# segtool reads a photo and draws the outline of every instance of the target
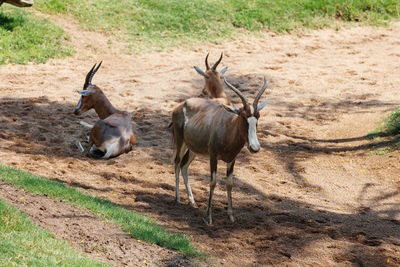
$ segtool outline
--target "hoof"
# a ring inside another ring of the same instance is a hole
[[[212,224],[212,219],[208,219],[207,217],[205,218],[203,218],[204,223],[208,226],[211,226]]]

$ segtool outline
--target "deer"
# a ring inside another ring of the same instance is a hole
[[[117,156],[124,153],[128,153],[136,143],[136,139],[129,114],[125,111],[121,111],[115,108],[104,94],[100,88],[92,83],[92,78],[101,66],[102,62],[100,62],[98,66],[94,65],[91,70],[87,73],[83,87],[83,90],[78,91],[81,97],[74,109],[74,114],[78,115],[82,112],[86,112],[92,109],[94,109],[100,119],[93,125],[81,121],[80,124],[89,128],[91,128],[89,136],[89,155],[94,158],[107,159]],[[76,144],[81,152],[85,151],[78,140]]]
[[[207,92],[210,97],[215,101],[225,104],[229,105],[231,104],[225,92],[224,93],[223,86],[220,77],[224,75],[228,68],[226,67],[219,72],[215,71],[217,67],[221,61],[223,56],[222,52],[218,61],[210,68],[208,61],[209,53],[208,53],[205,59],[206,70],[205,72],[197,66],[194,66],[194,69],[201,75],[205,78],[205,85],[203,89],[203,93]]]
[[[233,173],[236,157],[246,143],[249,151],[254,154],[260,150],[260,144],[257,137],[257,125],[261,110],[266,106],[268,99],[260,104],[258,104],[261,97],[267,87],[267,82],[265,76],[263,85],[252,104],[250,104],[239,90],[229,83],[228,83],[224,76],[224,83],[242,100],[242,108],[237,108],[231,105],[216,102],[210,99],[196,98],[190,98],[177,106],[172,113],[172,132],[174,148],[173,160],[175,165],[176,191],[176,203],[180,206],[179,185],[180,171],[182,174],[190,204],[195,209],[196,205],[188,179],[188,167],[196,156],[204,156],[209,159],[210,165],[210,189],[207,210],[204,220],[207,225],[212,225],[212,201],[214,189],[216,185],[216,175],[218,160],[222,160],[227,164],[226,181],[226,185],[228,204],[228,216],[231,222],[235,221],[232,209],[232,198],[231,194],[233,186]]]

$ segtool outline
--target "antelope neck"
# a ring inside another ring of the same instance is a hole
[[[103,94],[100,99],[96,100],[94,104],[94,108],[100,119],[104,119],[113,114],[118,112],[119,111],[115,108],[113,106],[111,103],[104,94]]]
[[[207,88],[210,90],[208,90],[213,98],[226,98],[226,95],[222,88],[222,83],[219,81],[213,80],[215,81],[208,81]]]
[[[240,115],[239,115],[232,119],[232,123],[230,128],[229,130],[230,134],[228,135],[230,136],[227,146],[233,148],[233,150],[238,150],[240,151],[242,147],[243,147],[247,140],[247,134],[248,128],[246,124]]]

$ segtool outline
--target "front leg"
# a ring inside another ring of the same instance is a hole
[[[212,223],[212,212],[211,210],[213,193],[216,185],[216,180],[217,162],[217,158],[212,156],[210,156],[210,170],[211,174],[210,185],[210,192],[207,210],[206,211],[206,216],[205,220],[206,224],[211,225]]]
[[[226,185],[228,201],[228,216],[231,222],[234,222],[234,218],[232,212],[232,196],[231,194],[233,186],[233,173],[235,161],[234,159],[233,161],[227,164],[227,178]]]

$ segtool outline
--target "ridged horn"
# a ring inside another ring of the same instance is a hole
[[[102,60],[96,68],[96,63],[88,73],[85,80],[84,88],[85,88],[90,85],[91,85],[91,82],[94,75],[98,70],[100,67],[102,63]]]
[[[210,68],[208,63],[208,59],[209,53],[208,53],[205,59],[206,70],[209,70]]]
[[[264,84],[260,91],[258,93],[253,103],[253,106],[256,107],[257,107],[259,101],[262,95],[265,91],[267,87],[267,83],[265,75],[264,77]]]
[[[225,77],[223,77],[224,81],[229,88],[237,94],[242,101],[242,102],[245,107],[247,104],[247,102],[245,98],[241,92],[236,88],[228,82],[227,81]]]
[[[218,61],[216,62],[215,63],[212,67],[212,70],[215,71],[217,66],[218,66],[222,59],[223,55],[223,53],[221,53],[221,55]]]

